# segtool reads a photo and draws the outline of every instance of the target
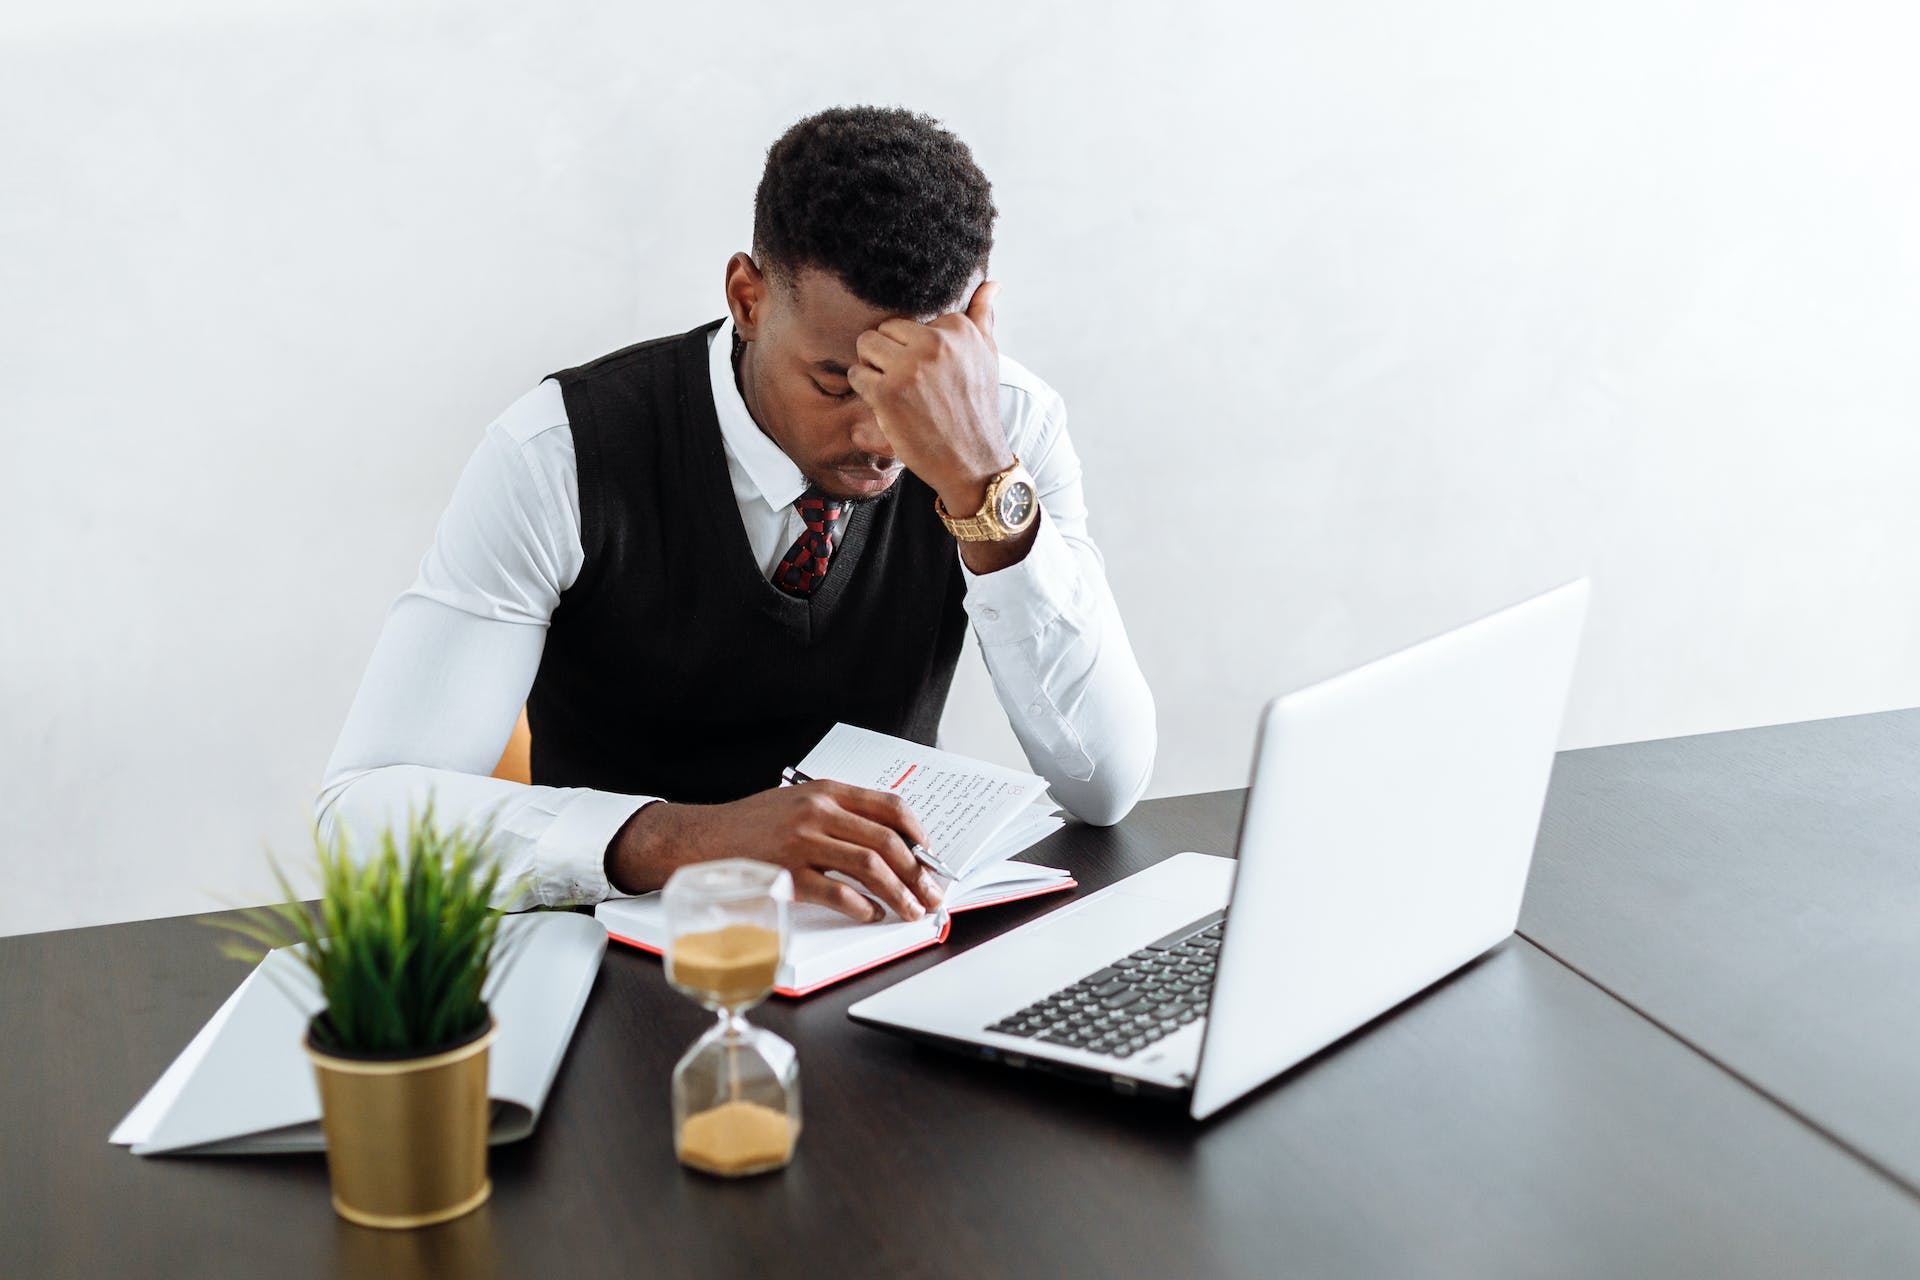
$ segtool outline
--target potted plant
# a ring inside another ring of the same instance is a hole
[[[436,826],[430,798],[422,815],[410,812],[403,851],[391,828],[381,833],[378,852],[362,861],[349,857],[344,830],[330,846],[315,832],[322,896],[311,906],[300,901],[277,864],[272,868],[286,900],[209,923],[233,929],[255,946],[231,939],[221,948],[229,955],[256,962],[267,949],[295,943],[326,1005],[311,1021],[304,1043],[317,1075],[334,1208],[345,1219],[371,1227],[406,1228],[446,1221],[481,1206],[491,1192],[486,1166],[489,1123],[488,1052],[495,1028],[484,998],[489,976],[507,962],[492,901],[501,871],[487,846],[492,824],[475,833]]]

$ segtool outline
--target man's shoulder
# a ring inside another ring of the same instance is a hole
[[[643,367],[661,362],[671,363],[684,345],[705,334],[724,322],[724,317],[719,321],[709,321],[683,332],[668,334],[634,343],[579,364],[550,373],[548,377],[564,385],[579,381],[620,374],[636,367]]]
[[[999,379],[1003,392],[1012,392],[1016,406],[1038,412],[1044,416],[1053,413],[1063,399],[1054,388],[1024,363],[1003,352],[999,356]]]
[[[549,377],[542,380],[515,401],[493,421],[489,428],[523,450],[530,446],[571,448],[571,436],[564,396],[558,383]]]
[[[544,448],[571,448],[571,430],[565,392],[566,384],[599,375],[616,374],[635,364],[658,358],[670,358],[679,345],[689,340],[692,334],[714,327],[711,321],[685,333],[669,334],[635,343],[573,366],[548,374],[496,419],[491,427],[522,447],[537,444]]]
[[[1053,387],[1024,364],[1003,352],[999,355],[1002,418],[1008,441],[1015,453],[1025,458],[1036,459],[1049,452],[1062,427],[1063,399]]]

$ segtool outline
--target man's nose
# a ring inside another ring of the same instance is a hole
[[[875,417],[870,409],[862,412],[855,417],[849,429],[849,437],[854,449],[892,461],[896,456],[885,435],[879,428]]]

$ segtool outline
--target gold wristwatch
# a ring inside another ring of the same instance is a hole
[[[1002,541],[1018,536],[1031,524],[1038,514],[1037,497],[1032,477],[1016,456],[1014,464],[989,479],[984,500],[978,512],[969,517],[955,517],[949,514],[940,498],[936,495],[936,512],[952,534],[961,541]]]

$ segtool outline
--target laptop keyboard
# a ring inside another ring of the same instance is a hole
[[[1226,915],[1223,909],[1193,922],[985,1028],[990,1031],[1125,1059],[1206,1014]]]

